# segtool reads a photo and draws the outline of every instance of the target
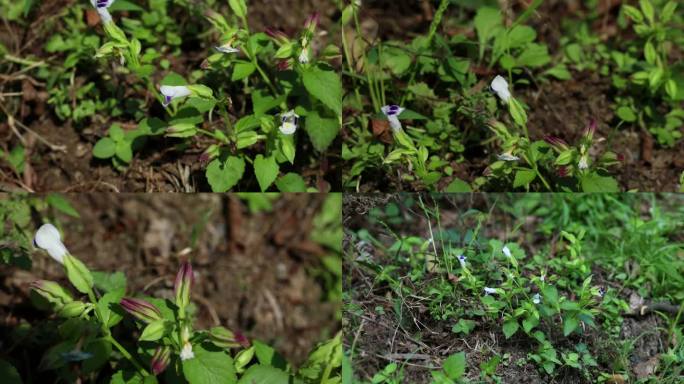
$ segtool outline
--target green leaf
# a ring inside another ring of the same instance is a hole
[[[449,378],[453,380],[456,380],[462,377],[465,372],[466,364],[466,356],[464,352],[458,352],[460,353],[453,354],[446,359],[443,364],[443,369]]]
[[[231,81],[236,81],[244,79],[250,75],[256,70],[256,66],[251,62],[243,61],[239,61],[235,63],[235,64],[231,78]]]
[[[341,116],[342,106],[342,88],[341,81],[337,73],[333,71],[323,70],[313,67],[303,72],[303,83],[308,92],[315,98],[322,102],[327,107],[331,109],[337,116]]]
[[[278,175],[279,171],[279,167],[274,156],[264,158],[263,155],[259,154],[256,157],[253,164],[256,177],[262,192],[266,191],[273,182],[274,182]]]
[[[539,324],[539,320],[533,316],[529,316],[529,317],[522,321],[524,331],[529,334],[530,331]]]
[[[449,184],[444,191],[444,192],[451,193],[461,193],[472,192],[472,188],[471,187],[468,183],[458,178],[454,178]]]
[[[242,177],[244,172],[245,164],[244,160],[239,157],[229,156],[225,162],[215,158],[208,166],[205,174],[213,192],[226,192],[237,184]]]
[[[280,135],[279,138],[280,147],[281,151],[288,161],[293,164],[295,159],[296,151],[294,143],[294,135]]]
[[[247,13],[247,9],[246,5],[245,0],[229,0],[229,4],[231,8],[236,15],[237,16],[242,19],[246,17]]]
[[[94,271],[92,273],[94,281],[94,286],[99,289],[105,292],[108,292],[122,289],[125,293],[126,285],[126,278],[123,272],[118,272],[110,273]]]
[[[143,377],[140,373],[132,371],[119,371],[111,377],[109,384],[158,384],[157,380],[155,376],[147,376]]]
[[[643,16],[641,12],[636,8],[632,6],[628,5],[623,5],[623,10],[626,15],[631,18],[634,22],[639,23],[643,22]]]
[[[571,75],[567,68],[564,64],[560,64],[551,68],[544,72],[544,74],[552,76],[560,80],[567,80],[571,79]]]
[[[512,336],[518,331],[519,327],[519,325],[516,319],[511,319],[507,321],[506,321],[503,326],[503,331],[506,338],[507,339],[508,339]]]
[[[581,182],[583,192],[619,192],[620,189],[617,182],[613,177],[605,176],[601,176],[595,173],[591,173],[583,176]]]
[[[334,140],[341,128],[338,119],[334,117],[326,117],[320,114],[318,110],[313,110],[306,116],[305,123],[305,129],[315,149],[321,152],[325,151]]]
[[[47,196],[46,201],[49,205],[53,207],[59,211],[70,216],[75,217],[80,217],[79,213],[72,207],[68,200],[66,200],[61,194],[52,193]]]
[[[579,325],[579,320],[575,317],[574,316],[570,316],[563,319],[563,333],[566,337],[572,333]]]
[[[103,338],[90,341],[82,351],[93,355],[89,358],[83,361],[82,366],[82,370],[85,375],[97,371],[107,363],[112,351],[112,346],[110,342]]]
[[[480,60],[483,57],[484,51],[487,45],[486,43],[494,34],[497,30],[501,28],[502,18],[499,9],[488,7],[480,7],[478,10],[474,19],[474,25],[478,36],[480,51],[479,56]]]
[[[116,154],[119,159],[127,163],[129,163],[132,159],[132,152],[131,143],[130,143],[126,141],[119,141],[116,145]]]
[[[274,367],[266,365],[254,365],[249,368],[239,380],[238,384],[260,384],[283,383],[290,383],[290,377],[286,372]]]
[[[4,384],[22,384],[21,378],[14,366],[13,366],[8,362],[6,360],[0,359],[0,376],[2,379]]]
[[[643,14],[650,23],[653,23],[655,14],[654,8],[650,0],[640,0],[639,2],[641,10]]]
[[[143,331],[138,341],[155,341],[161,339],[164,335],[166,328],[165,320],[161,320],[153,321],[146,326]]]
[[[109,135],[111,139],[117,142],[122,140],[123,139],[125,134],[122,128],[117,124],[113,124],[110,128],[109,131]]]
[[[116,152],[116,142],[109,137],[103,137],[97,142],[93,148],[93,153],[94,157],[102,159],[110,158],[114,156]]]
[[[112,327],[122,320],[123,317],[118,313],[112,310],[112,306],[117,306],[125,294],[125,290],[121,287],[120,289],[114,290],[107,293],[102,296],[97,303],[98,309],[102,317],[102,321],[108,328]]]
[[[281,177],[276,181],[276,185],[278,189],[282,192],[306,192],[306,184],[303,178],[298,174],[290,172],[285,175]]]
[[[530,169],[523,169],[516,171],[513,188],[517,188],[522,186],[529,187],[529,185],[537,176],[535,171]]]
[[[522,104],[512,97],[509,100],[509,112],[511,116],[516,123],[518,125],[522,127],[526,125],[527,121],[527,116]]]
[[[554,286],[550,285],[547,285],[543,290],[543,294],[545,302],[555,307],[558,303],[558,294],[557,290]]]
[[[193,345],[194,358],[182,361],[182,368],[185,379],[191,384],[232,384],[237,383],[237,379],[232,358],[222,350],[215,348],[208,344]]]
[[[63,261],[67,276],[72,285],[81,293],[86,294],[92,292],[93,282],[93,278],[87,267],[79,260],[69,254],[64,256]]]
[[[622,106],[617,109],[616,113],[620,119],[621,119],[627,122],[635,122],[637,117],[631,108],[627,106]]]

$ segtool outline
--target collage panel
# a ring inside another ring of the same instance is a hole
[[[0,195],[0,216],[3,222],[0,258],[0,383],[199,383],[339,383],[341,379],[341,215],[342,195],[338,194],[93,194]]]
[[[300,0],[281,2],[266,0],[67,0],[61,1],[1,0],[0,11],[4,22],[0,27],[0,179],[5,190],[91,192],[318,192],[341,191],[340,139],[342,87],[337,64],[340,58],[337,7],[329,0]]]
[[[684,312],[684,194],[430,194],[345,195],[343,211],[345,225],[343,283],[345,297],[343,322],[345,361],[352,383],[681,383],[684,376],[683,316]]]
[[[664,0],[613,1],[585,0],[564,1],[556,0],[453,0],[411,1],[352,1],[342,12],[344,108],[342,156],[345,162],[342,178],[344,191],[360,193],[406,191],[475,192],[616,192],[621,191],[682,192],[684,163],[679,155],[684,147],[684,67],[682,59],[684,9],[680,2]]]

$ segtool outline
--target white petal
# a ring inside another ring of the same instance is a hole
[[[583,170],[588,168],[588,162],[586,156],[582,156],[579,161],[578,166],[578,168]]]
[[[497,156],[499,160],[506,161],[516,161],[520,158],[509,153],[504,153]]]
[[[189,88],[185,86],[161,86],[160,89],[161,93],[165,96],[168,96],[174,98],[188,96],[192,94]]]
[[[498,291],[494,288],[485,287],[484,290],[487,294],[496,294],[497,292]]]
[[[216,46],[215,49],[223,53],[228,53],[228,54],[232,53],[236,53],[240,51],[238,48],[234,48],[228,45],[225,45],[221,46]]]
[[[112,21],[112,18],[107,8],[97,8],[97,11],[103,23],[107,23]]]
[[[189,343],[185,343],[181,351],[180,356],[181,360],[188,360],[194,358],[194,353],[192,349],[192,345]]]
[[[308,50],[304,48],[300,54],[298,59],[301,64],[305,64],[309,62],[309,59]]]
[[[389,121],[390,125],[394,132],[400,131],[402,130],[402,126],[401,123],[398,118],[397,115],[393,115],[387,117]]]
[[[491,83],[491,89],[496,92],[499,98],[503,101],[507,103],[511,96],[511,94],[508,88],[508,84],[506,80],[501,76],[497,75]]]
[[[61,263],[63,263],[63,257],[68,252],[61,240],[61,236],[56,227],[49,223],[41,226],[36,233],[34,238],[34,242],[37,247],[47,251],[52,258]]]
[[[291,122],[287,121],[283,122],[279,129],[283,134],[288,135],[294,134],[297,128],[297,125]]]
[[[510,249],[506,246],[504,246],[502,251],[505,255],[506,256],[510,258],[512,255]]]

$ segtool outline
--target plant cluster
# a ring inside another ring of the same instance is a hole
[[[192,265],[187,261],[182,264],[175,279],[173,300],[126,294],[126,278],[120,273],[111,274],[91,272],[83,262],[71,255],[62,242],[60,232],[51,224],[45,224],[37,230],[34,240],[35,246],[46,251],[53,259],[63,265],[67,278],[79,295],[53,281],[38,280],[32,284],[32,294],[37,306],[51,309],[62,321],[58,328],[62,341],[48,350],[43,359],[44,368],[55,370],[63,380],[72,382],[81,377],[96,378],[102,368],[109,364],[115,368],[110,383],[157,383],[157,376],[167,382],[207,383],[261,383],[282,382],[305,383],[341,383],[340,368],[342,355],[341,334],[318,346],[303,365],[296,371],[271,347],[256,340],[249,340],[240,333],[220,326],[206,330],[194,329],[193,322],[195,308],[190,298],[193,282]],[[116,340],[114,328],[127,318],[134,320],[138,343],[128,348]]]

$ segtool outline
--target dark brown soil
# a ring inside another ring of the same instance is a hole
[[[273,346],[294,364],[301,364],[315,344],[335,334],[340,326],[337,316],[341,304],[325,302],[322,282],[310,272],[322,269],[321,258],[329,252],[309,239],[313,220],[326,196],[311,194],[289,194],[276,199],[271,212],[251,213],[244,202],[234,195],[192,194],[72,194],[69,199],[82,218],[60,217],[60,222],[65,234],[65,243],[70,252],[85,262],[91,269],[110,272],[122,271],[128,279],[127,293],[140,293],[163,298],[173,298],[173,280],[181,259],[191,259],[195,273],[192,297],[198,309],[196,328],[208,328],[219,324],[245,333],[247,337],[261,340]],[[44,253],[37,251],[33,256],[33,268],[29,271],[5,268],[0,273],[0,334],[6,353],[21,363],[17,367],[21,373],[38,364],[43,352],[11,343],[7,332],[21,324],[37,325],[46,320],[50,314],[37,311],[28,300],[29,284],[38,279],[55,280],[68,287],[62,268]],[[197,230],[196,246],[192,247],[193,230]]]

